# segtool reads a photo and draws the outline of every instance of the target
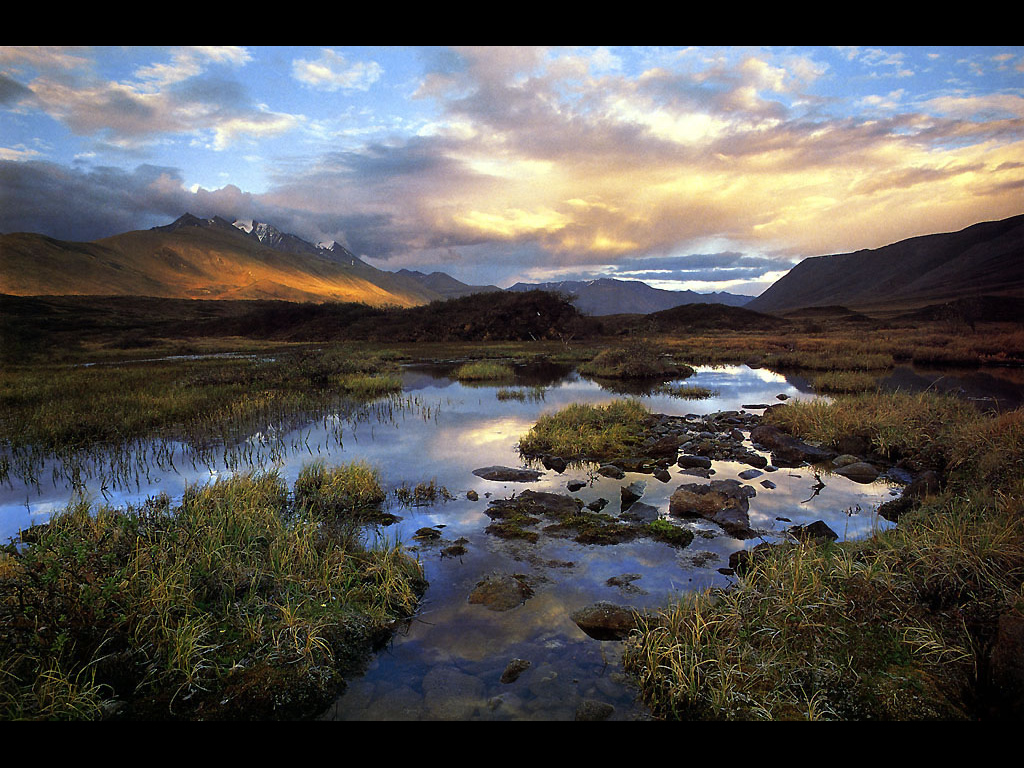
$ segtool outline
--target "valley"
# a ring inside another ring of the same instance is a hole
[[[755,304],[690,303],[643,313],[589,313],[563,292],[476,290],[428,299],[421,275],[404,274],[405,300],[380,304],[281,292],[283,256],[260,243],[251,250],[277,288],[250,298],[187,298],[169,293],[0,295],[0,479],[4,536],[14,538],[1,558],[5,719],[544,719],[1001,719],[1021,705],[1010,648],[1024,570],[1022,406],[1024,331],[1017,292],[975,292],[856,307],[812,302],[765,312]],[[251,233],[183,222],[192,237],[219,239],[221,258]],[[544,428],[573,421],[597,443],[540,443]],[[78,245],[75,257],[114,266],[118,257],[96,245]],[[593,610],[626,622],[626,630],[590,625]],[[202,272],[204,255],[173,265],[178,274]],[[322,254],[309,254],[326,276],[345,271]],[[464,363],[488,363],[471,376]]]

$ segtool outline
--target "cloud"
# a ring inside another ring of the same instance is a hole
[[[304,85],[314,89],[330,92],[341,90],[366,90],[381,78],[384,69],[375,61],[364,61],[348,62],[344,56],[330,49],[321,49],[321,57],[316,60],[297,59],[292,62],[292,74],[295,79]]]
[[[274,111],[253,102],[242,85],[233,80],[208,75],[212,67],[236,69],[251,60],[248,51],[238,47],[192,47],[172,49],[169,60],[135,68],[132,78],[113,80],[98,76],[90,59],[59,50],[19,49],[5,54],[12,63],[30,65],[35,75],[24,84],[37,107],[77,135],[90,137],[114,147],[133,149],[179,137],[204,140],[212,149],[221,150],[241,139],[278,135],[294,129],[301,123],[299,117]]]
[[[718,278],[764,280],[800,257],[853,250],[1020,213],[1019,190],[1024,178],[1024,103],[1013,89],[914,92],[914,61],[936,62],[875,48],[794,51],[733,48],[643,51],[638,70],[626,49],[518,47],[423,48],[420,79],[401,83],[418,113],[406,119],[417,130],[399,133],[400,122],[360,116],[360,94],[386,84],[384,67],[367,57],[359,61],[324,47],[314,58],[293,58],[285,70],[320,102],[340,106],[336,113],[307,118],[275,104],[258,104],[238,76],[253,58],[244,48],[174,49],[120,78],[99,77],[81,50],[1,49],[0,105],[35,103],[74,132],[128,150],[179,141],[224,152],[239,144],[300,131],[318,142],[314,151],[296,141],[285,156],[260,168],[270,185],[258,195],[235,188],[184,190],[183,170],[154,165],[130,171],[64,169],[26,162],[19,172],[5,165],[6,179],[63,190],[76,213],[95,203],[108,227],[128,218],[101,199],[124,200],[124,209],[164,224],[185,210],[267,220],[310,241],[333,239],[387,267],[457,264],[460,278],[489,283],[529,274],[614,274],[709,283]],[[840,101],[837,82],[858,74],[855,100]],[[0,149],[0,158],[31,159],[31,143]],[[31,217],[26,205],[0,216],[0,222]]]

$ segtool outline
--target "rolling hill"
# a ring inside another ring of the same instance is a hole
[[[863,312],[902,311],[985,296],[1024,298],[1024,214],[999,221],[979,223],[957,232],[920,236],[875,249],[868,249],[849,253],[809,258],[801,262],[745,307],[752,310],[779,314],[810,307],[839,306]]]

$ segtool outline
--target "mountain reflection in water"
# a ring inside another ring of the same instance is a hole
[[[429,720],[466,719],[571,720],[585,701],[612,705],[611,719],[623,720],[647,717],[621,667],[622,642],[593,640],[571,621],[571,612],[600,600],[646,608],[662,607],[683,591],[728,585],[732,577],[722,574],[731,553],[779,535],[792,525],[824,520],[841,538],[865,536],[884,524],[873,511],[894,492],[885,480],[862,485],[837,475],[816,476],[809,468],[777,470],[747,482],[758,492],[750,501],[750,520],[763,537],[741,542],[704,521],[681,521],[697,534],[684,549],[647,539],[605,546],[584,546],[567,539],[542,536],[536,544],[499,539],[486,532],[488,499],[507,498],[528,488],[565,494],[570,479],[585,483],[574,495],[586,503],[602,498],[610,500],[605,512],[619,512],[620,487],[640,478],[647,482],[642,501],[667,516],[669,496],[681,483],[704,482],[673,465],[669,482],[630,473],[623,481],[600,477],[587,466],[547,472],[529,484],[482,480],[472,470],[491,465],[522,466],[516,442],[542,416],[574,403],[604,403],[621,396],[558,366],[519,368],[511,390],[544,387],[523,400],[498,398],[499,386],[465,386],[451,378],[451,366],[408,366],[402,400],[356,416],[327,416],[278,436],[281,449],[255,469],[276,469],[290,486],[304,465],[317,460],[330,465],[362,460],[377,468],[386,490],[432,482],[455,497],[422,506],[392,505],[399,521],[378,534],[416,550],[430,584],[421,611],[371,663],[365,675],[352,681],[324,719]],[[672,415],[704,414],[778,402],[777,395],[805,399],[813,395],[771,371],[736,366],[700,368],[684,383],[712,388],[718,394],[706,400],[684,400],[664,395],[640,397],[650,411]],[[184,487],[246,468],[226,455],[195,467],[176,460],[174,469],[150,466],[132,488],[100,487],[101,479],[85,479],[83,489],[91,497],[113,505],[137,504],[160,491],[179,499]],[[9,483],[0,495],[0,532],[5,538],[67,504],[71,491],[58,472],[46,467],[36,488]],[[494,574],[518,575],[530,584],[534,594],[517,608],[498,612],[466,599],[478,582]],[[714,461],[714,479],[734,478],[750,466]],[[503,669],[515,658],[530,664],[513,683],[501,683]],[[427,525],[440,529],[442,540],[420,544],[413,533]],[[465,539],[465,552],[459,556],[442,556],[443,547]],[[769,477],[775,489],[759,484]]]

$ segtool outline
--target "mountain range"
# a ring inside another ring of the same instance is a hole
[[[906,310],[986,296],[1024,298],[1024,214],[1002,220],[979,223],[956,232],[915,237],[875,249],[808,258],[800,262],[759,296],[746,305],[746,309],[777,314],[812,307],[837,306],[868,313],[897,309]]]
[[[507,289],[513,291],[541,290],[561,293],[572,297],[574,305],[582,312],[589,315],[646,314],[657,312],[692,303],[712,303],[743,307],[752,297],[720,292],[704,294],[688,290],[676,291],[655,288],[641,281],[600,278],[587,281],[565,281],[530,284],[519,282]]]
[[[352,302],[381,307],[409,307],[501,289],[492,285],[468,285],[442,272],[425,273],[407,269],[391,272],[370,266],[338,243],[314,244],[260,222],[199,218],[187,213],[170,224],[126,233],[90,242],[64,241],[33,233],[0,234],[0,294],[23,296],[63,295],[227,299],[272,299],[296,302]],[[508,291],[546,290],[571,296],[579,311],[589,315],[649,314],[688,304],[712,303],[780,315],[807,308],[840,306],[866,313],[896,309],[907,310],[985,296],[1024,299],[1024,214],[999,221],[980,223],[957,232],[916,237],[879,248],[805,259],[758,297],[659,290],[639,281],[603,279],[513,285]]]
[[[410,307],[477,293],[503,290],[495,285],[468,285],[442,272],[425,273],[407,269],[391,272],[373,267],[336,242],[316,245],[264,222],[227,220],[220,217],[202,218],[186,213],[170,224],[121,234],[90,242],[64,241],[33,233],[0,234],[0,294],[27,296],[50,295],[128,295],[166,298],[243,299],[356,302],[376,306]],[[639,283],[620,281],[595,281],[605,287],[613,284],[630,297],[625,300],[604,289],[600,303],[590,299],[594,287],[579,291],[584,313],[591,306],[617,307],[614,311],[648,312],[704,298],[692,292],[661,291]]]

